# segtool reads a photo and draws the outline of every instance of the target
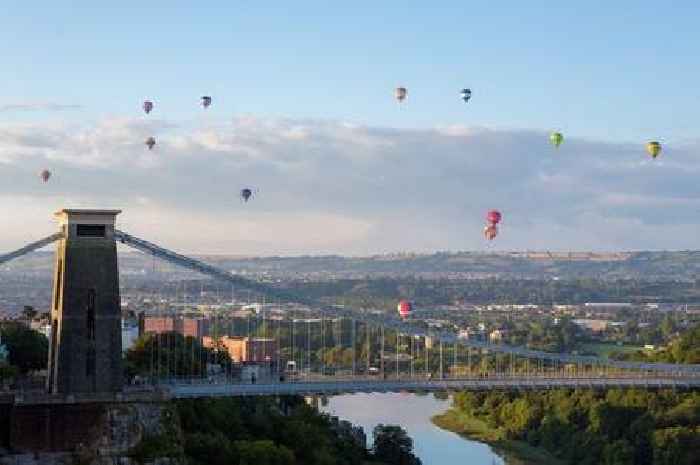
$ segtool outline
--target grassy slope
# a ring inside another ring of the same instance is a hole
[[[484,422],[450,409],[446,413],[432,417],[432,422],[440,428],[457,433],[467,438],[488,444],[494,448],[499,454],[504,456],[507,465],[563,465],[563,463],[544,450],[533,447],[523,441],[503,440],[498,430],[490,429]]]

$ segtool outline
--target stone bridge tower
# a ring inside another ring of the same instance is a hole
[[[65,209],[56,213],[63,236],[57,243],[55,266],[47,387],[49,392],[62,394],[121,391],[122,386],[122,366],[121,317],[117,257],[114,230],[115,220],[119,210],[75,210]]]

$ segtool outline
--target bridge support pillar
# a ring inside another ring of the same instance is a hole
[[[114,227],[117,210],[61,210],[55,214],[61,227],[62,237],[57,244],[55,263],[54,288],[51,313],[52,317],[48,369],[47,388],[50,393],[113,392],[122,390],[122,376],[121,314],[116,246],[114,238]]]

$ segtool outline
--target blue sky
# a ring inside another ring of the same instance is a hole
[[[215,98],[210,118],[227,118],[235,113],[346,120],[378,126],[417,127],[458,124],[496,128],[559,129],[569,135],[607,141],[660,139],[670,146],[696,138],[699,102],[700,62],[697,58],[699,3],[678,1],[666,5],[651,1],[583,2],[460,2],[266,2],[244,2],[210,1],[196,7],[190,1],[46,2],[4,4],[0,27],[1,86],[0,103],[45,102],[84,106],[78,111],[66,111],[61,118],[75,119],[134,114],[143,98],[155,99],[159,116],[185,121],[201,118],[196,106],[199,95],[210,94]],[[399,84],[409,88],[409,101],[398,109],[391,92]],[[465,106],[458,99],[458,91],[465,86],[473,88],[473,100]],[[36,119],[39,115],[5,110],[3,119]]]
[[[0,233],[0,250],[8,250],[53,231],[52,211],[65,206],[125,209],[119,221],[124,230],[186,252],[271,254],[326,253],[362,254],[401,251],[516,249],[582,250],[697,249],[700,226],[700,139],[697,132],[700,113],[699,3],[676,1],[669,5],[653,2],[486,2],[465,6],[463,2],[372,2],[214,2],[154,1],[144,2],[31,2],[3,5],[0,25],[0,220],[11,218],[25,226]],[[496,241],[488,246],[483,239],[484,213],[492,207],[504,212],[503,228]],[[643,148],[648,140],[659,140],[665,146],[660,158],[652,162]],[[562,130],[566,141],[557,151],[547,142],[550,130]],[[248,205],[237,199],[242,186],[260,190]],[[393,98],[394,87],[408,87],[408,100],[400,106]],[[140,104],[148,97],[157,105],[151,116],[143,115]],[[473,89],[473,99],[466,105],[458,97],[463,86]],[[214,104],[206,112],[198,104],[201,95],[212,95]],[[49,183],[40,183],[37,173],[46,168],[54,173]],[[153,151],[146,150],[143,141],[151,135],[159,141]]]

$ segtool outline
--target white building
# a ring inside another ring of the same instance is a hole
[[[122,350],[126,351],[131,348],[134,344],[139,335],[139,329],[138,325],[129,324],[127,321],[123,320],[122,323]]]

